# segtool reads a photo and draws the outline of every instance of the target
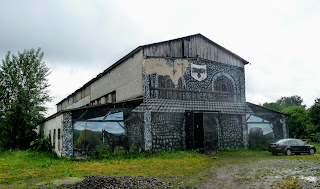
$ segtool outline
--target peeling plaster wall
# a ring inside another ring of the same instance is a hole
[[[190,64],[188,60],[186,59],[174,59],[152,58],[148,58],[150,59],[146,59],[143,65],[146,69],[146,74],[150,75],[151,74],[155,73],[159,75],[166,76],[166,75],[170,77],[176,87],[178,85],[178,81],[185,73]]]
[[[215,80],[222,76],[223,76],[229,79],[232,84],[234,92],[239,94],[237,101],[244,103],[246,98],[245,97],[245,81],[244,68],[220,63],[207,60],[191,58],[179,58],[175,59],[171,58],[154,58],[148,57],[145,61],[143,65],[143,76],[144,98],[153,98],[158,95],[152,94],[151,87],[158,87],[160,82],[156,79],[160,76],[169,76],[176,87],[180,78],[183,83],[184,89],[196,90],[203,91],[214,91]],[[191,64],[196,65],[202,66],[206,66],[207,77],[204,80],[200,81],[197,80],[191,76]],[[205,100],[199,97],[198,101],[199,100]]]
[[[58,156],[61,156],[62,146],[62,138],[63,120],[63,116],[62,114],[52,119],[47,121],[42,125],[43,127],[44,134],[45,136],[49,136],[49,132],[51,129],[51,142],[53,145],[53,134],[55,128],[56,130],[56,134],[55,138],[56,142],[55,143],[54,150]],[[60,129],[60,150],[57,149],[59,149],[58,144],[59,146],[58,137],[58,129]]]

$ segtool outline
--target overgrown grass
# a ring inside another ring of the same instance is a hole
[[[314,142],[312,142],[308,143],[316,147],[317,151],[316,149],[316,153],[320,154],[320,143]]]
[[[160,177],[165,179],[170,177],[191,178],[197,178],[202,175],[205,169],[214,165],[213,159],[205,155],[203,155],[193,152],[190,153],[181,151],[177,152],[162,152],[155,154],[149,155],[149,157],[138,157],[130,159],[121,158],[114,160],[101,160],[79,161],[75,161],[71,159],[57,158],[53,155],[47,153],[43,153],[32,151],[8,151],[0,154],[0,187],[6,188],[10,187],[17,188],[29,188],[36,187],[36,184],[44,181],[49,184],[52,180],[68,177],[83,177],[96,174],[122,176],[126,175],[135,176],[147,176]]]
[[[179,183],[183,182],[183,185],[197,185],[205,180],[212,170],[217,165],[222,166],[231,163],[248,163],[269,158],[274,159],[293,159],[309,161],[320,161],[320,155],[297,155],[287,156],[283,155],[273,156],[270,152],[264,151],[236,150],[226,150],[209,156],[193,152],[177,151],[161,152],[154,154],[147,152],[140,154],[132,153],[112,156],[106,155],[109,158],[103,157],[103,153],[96,157],[101,159],[90,159],[86,161],[78,161],[74,159],[58,158],[52,154],[33,151],[7,151],[0,153],[0,188],[34,188],[39,182],[52,183],[53,180],[68,177],[83,177],[96,174],[122,176],[126,175],[135,176],[157,177],[172,183],[177,187]],[[317,154],[320,150],[319,143],[314,144],[318,149]]]

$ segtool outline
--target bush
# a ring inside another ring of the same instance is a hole
[[[33,150],[45,152],[52,152],[53,147],[52,146],[51,142],[48,137],[43,138],[37,139],[30,143],[30,146]]]
[[[266,145],[265,145],[260,142],[252,141],[250,142],[249,143],[249,149],[255,151],[264,151],[268,150]]]

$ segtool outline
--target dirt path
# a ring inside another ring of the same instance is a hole
[[[216,188],[233,188],[231,189],[255,188],[320,188],[320,162],[314,162],[298,160],[278,159],[263,159],[255,161],[243,163],[237,163],[219,164],[211,171],[212,173],[207,182],[200,186],[199,188],[209,189]]]

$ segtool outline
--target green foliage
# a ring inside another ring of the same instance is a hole
[[[282,97],[275,102],[279,104],[284,108],[286,108],[296,106],[300,107],[305,109],[306,107],[306,105],[301,104],[303,103],[303,99],[299,96],[297,95],[293,95],[295,96],[286,97]]]
[[[317,132],[320,132],[320,98],[319,98],[315,100],[315,104],[310,108],[309,113],[312,123],[317,127]]]
[[[117,152],[113,154],[107,149],[96,149],[93,156],[88,159],[95,160],[95,159],[100,160],[104,160],[102,159],[109,160],[121,160],[136,159],[155,158],[170,158],[174,157],[178,158],[184,156],[187,152],[182,151],[178,150],[166,151],[159,151],[156,153],[152,153],[151,151],[147,150],[140,153],[138,151],[134,151],[134,150],[128,152],[122,153],[117,153]],[[198,151],[194,150],[190,152],[188,153],[193,157],[200,155]]]
[[[258,151],[266,151],[268,150],[266,145],[260,142],[255,141],[251,141],[250,143],[249,141],[249,150]]]
[[[284,109],[283,108],[279,103],[271,102],[269,103],[267,102],[262,105],[262,106],[271,110],[277,111],[280,112]]]
[[[85,150],[87,153],[91,154],[94,150],[94,149],[100,145],[101,145],[101,142],[99,138],[96,133],[90,130],[85,129],[85,130],[82,131],[78,139],[76,144],[78,148]]]
[[[51,142],[48,137],[43,138],[37,139],[32,142],[31,141],[30,147],[35,150],[37,151],[48,152],[52,152],[53,147],[52,146]]]
[[[7,149],[13,149],[17,148],[24,149],[29,148],[29,144],[36,138],[36,134],[34,130],[39,122],[44,119],[44,113],[46,110],[45,103],[51,100],[48,89],[49,85],[46,77],[49,75],[49,69],[42,60],[44,54],[39,50],[30,49],[32,50],[26,50],[22,53],[18,52],[18,54],[14,55],[9,52],[7,53],[0,66],[0,147]]]
[[[310,121],[310,119],[308,115],[306,110],[304,108],[296,106],[292,106],[294,107],[289,107],[284,109],[283,112],[284,113],[289,115],[288,124],[289,131],[289,135],[290,137],[299,138],[303,135],[306,135],[307,133],[307,126],[309,125]]]

